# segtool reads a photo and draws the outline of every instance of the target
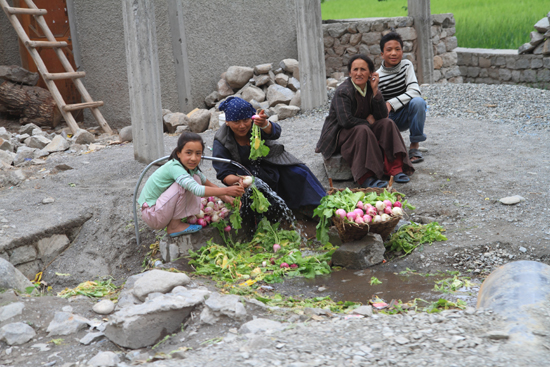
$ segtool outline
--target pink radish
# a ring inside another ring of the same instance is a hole
[[[384,213],[390,215],[392,214],[392,210],[391,206],[386,206],[384,210]]]
[[[355,223],[359,224],[363,224],[364,222],[363,217],[358,215],[355,220]]]
[[[347,214],[345,210],[343,209],[337,209],[335,213],[337,215],[344,219],[345,217],[346,219],[346,214]]]
[[[357,216],[361,216],[361,218],[364,214],[363,210],[358,208],[353,211],[355,212]]]
[[[383,211],[386,205],[381,201],[377,201],[375,207],[376,205],[376,209],[380,212],[384,212]]]
[[[370,223],[372,222],[372,218],[371,216],[367,214],[368,215],[364,215],[363,218],[364,223]]]
[[[377,215],[373,217],[372,222],[373,224],[380,223],[381,221],[381,216]]]
[[[211,218],[213,223],[219,222],[220,218],[216,213],[214,213]]]
[[[211,216],[207,215],[205,215],[203,219],[204,219],[205,222],[210,223],[211,221]]]
[[[202,218],[201,218],[199,219],[198,220],[198,224],[202,226],[202,227],[206,227],[207,226],[207,222]]]
[[[289,265],[287,263],[283,262],[282,264],[281,262],[280,268],[289,268]]]
[[[391,208],[392,204],[390,200],[384,200],[383,202],[386,206],[390,206]]]
[[[217,199],[213,196],[209,196],[211,197],[208,197],[208,200],[209,202],[213,202]]]
[[[393,205],[394,207],[398,207],[402,208],[402,203],[400,201],[396,201]]]
[[[208,203],[208,199],[203,197],[202,196],[201,200],[200,200],[202,205],[206,205]]]
[[[392,214],[395,216],[403,216],[404,214],[403,210],[401,209],[403,208],[398,207],[394,207],[392,210]]]
[[[210,207],[208,206],[204,208],[204,213],[208,215],[212,214],[214,210]]]
[[[362,209],[364,209],[364,203],[363,205],[362,201],[358,201],[357,206],[356,204],[357,208]]]
[[[292,269],[297,268],[298,268],[298,265],[296,264],[292,264],[291,263],[290,268],[294,268]]]
[[[203,210],[200,210],[199,214],[196,215],[197,218],[204,218],[205,213],[204,212]]]
[[[190,224],[196,224],[198,219],[197,218],[197,217],[193,215],[193,216],[188,217],[187,222]]]
[[[354,212],[348,212],[346,215],[348,220],[353,222],[357,214]]]
[[[375,208],[371,206],[371,207],[367,209],[366,214],[370,215],[372,217],[376,216],[378,214],[376,208]]]
[[[225,227],[224,230],[226,232],[230,232],[232,228],[231,227],[230,225],[229,225]]]
[[[276,252],[281,249],[281,246],[278,244],[274,244],[273,247],[273,251]]]

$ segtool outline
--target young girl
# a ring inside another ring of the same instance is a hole
[[[137,202],[141,205],[142,220],[150,227],[154,229],[161,229],[167,227],[167,232],[171,238],[199,231],[203,227],[199,225],[191,225],[187,223],[182,223],[181,219],[200,212],[200,198],[204,196],[217,196],[225,202],[232,202],[232,196],[240,196],[245,192],[242,186],[219,187],[209,181],[198,168],[204,148],[204,143],[200,135],[185,131],[179,138],[177,147],[172,151],[169,161],[155,171],[148,179]]]

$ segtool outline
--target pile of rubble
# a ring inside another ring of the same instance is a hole
[[[520,54],[550,55],[550,11],[546,16],[540,20],[534,25],[535,31],[530,33],[530,42],[526,43],[519,47],[518,52]]]

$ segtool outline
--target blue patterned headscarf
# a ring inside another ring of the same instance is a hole
[[[252,117],[256,112],[256,111],[250,103],[238,97],[229,97],[219,105],[219,110],[225,112],[225,121],[235,121],[247,119]]]

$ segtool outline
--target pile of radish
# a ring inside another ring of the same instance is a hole
[[[337,209],[335,213],[338,216],[350,222],[353,222],[359,224],[373,224],[385,222],[389,220],[393,217],[402,217],[404,213],[402,208],[402,204],[399,200],[392,204],[391,200],[385,200],[383,201],[377,201],[374,206],[370,204],[365,204],[361,201],[358,201],[356,207],[353,211],[347,212],[343,209]]]
[[[189,224],[198,224],[204,227],[211,223],[216,223],[230,215],[230,210],[226,206],[224,202],[220,198],[213,196],[206,198],[201,198],[200,210],[199,214],[191,216],[186,219]],[[225,229],[226,232],[231,230],[231,226],[227,226]]]

